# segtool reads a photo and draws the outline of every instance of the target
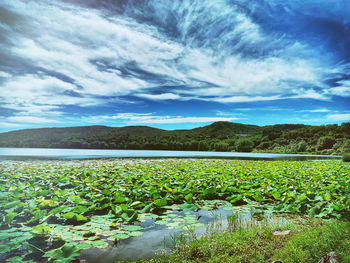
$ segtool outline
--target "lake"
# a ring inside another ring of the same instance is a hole
[[[217,158],[232,159],[275,160],[279,160],[283,159],[290,160],[305,160],[328,159],[338,159],[342,156],[330,155],[316,155],[294,154],[257,153],[225,152],[215,152],[193,151],[176,151],[154,150],[113,150],[91,149],[59,149],[37,148],[0,148],[0,160],[14,160],[37,159],[81,159],[104,158]]]

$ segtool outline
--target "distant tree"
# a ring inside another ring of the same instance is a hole
[[[334,138],[329,136],[324,136],[319,138],[317,144],[317,148],[319,151],[322,150],[327,149],[331,149],[335,143],[336,142]]]
[[[255,148],[259,149],[264,150],[270,147],[271,145],[271,143],[269,142],[265,141],[261,143]]]
[[[253,149],[254,144],[251,140],[242,138],[240,139],[238,139],[235,144],[235,148],[237,152],[251,152]]]
[[[296,151],[299,152],[306,152],[307,147],[307,143],[304,141],[299,142],[296,146]]]
[[[343,142],[341,149],[340,147],[340,152],[345,153],[350,153],[350,142],[349,140],[345,140],[347,141]]]

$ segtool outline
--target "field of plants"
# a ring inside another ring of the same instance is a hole
[[[172,214],[174,210],[214,209],[219,206],[233,207],[247,204],[277,212],[298,213],[312,217],[328,217],[349,219],[350,203],[350,163],[339,161],[265,161],[209,160],[173,159],[162,160],[94,160],[72,161],[10,161],[0,163],[0,261],[5,259],[9,262],[33,262],[53,260],[57,262],[70,262],[78,257],[81,250],[93,247],[103,248],[113,244],[117,245],[119,240],[142,235],[142,227],[137,223],[152,217],[156,224],[163,224],[170,228],[185,228],[201,226],[191,213],[183,216]]]

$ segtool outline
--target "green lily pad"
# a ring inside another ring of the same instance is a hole
[[[143,234],[143,232],[139,231],[132,231],[134,232],[130,232],[129,235],[135,237],[144,235]]]
[[[92,247],[92,245],[88,243],[84,242],[85,243],[80,243],[76,245],[78,248],[83,249],[87,249]]]
[[[69,263],[80,255],[80,247],[79,249],[76,245],[66,244],[65,245],[59,248],[52,250],[49,251],[44,254],[44,257],[48,257],[55,260],[55,262],[62,263]]]
[[[142,227],[138,225],[126,225],[128,226],[124,226],[123,229],[129,231],[136,231],[142,229]]]
[[[93,242],[92,240],[91,245],[98,248],[104,248],[108,247],[108,243],[106,241],[100,240],[96,240],[94,241]]]
[[[125,234],[121,233],[116,235],[115,234],[115,238],[120,239],[126,239],[130,237],[129,235],[124,233]]]
[[[159,221],[155,221],[155,224],[163,225],[167,225],[168,224],[168,220],[157,220]]]

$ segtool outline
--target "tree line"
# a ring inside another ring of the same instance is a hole
[[[211,126],[210,134],[206,133],[205,128],[201,133],[188,131],[186,133],[176,132],[157,133],[156,135],[148,134],[144,136],[132,134],[118,134],[111,129],[103,130],[96,132],[88,132],[83,130],[75,133],[65,131],[63,127],[59,134],[49,133],[45,135],[40,134],[40,129],[32,131],[32,135],[18,133],[11,136],[0,136],[0,147],[56,148],[100,149],[124,149],[147,150],[169,150],[202,151],[214,151],[259,152],[292,153],[342,154],[340,153],[350,152],[350,122],[339,125],[306,126],[301,128],[285,129],[278,129],[274,126],[270,127],[266,126],[249,134],[236,134],[236,135],[221,133],[222,127],[216,133]]]

